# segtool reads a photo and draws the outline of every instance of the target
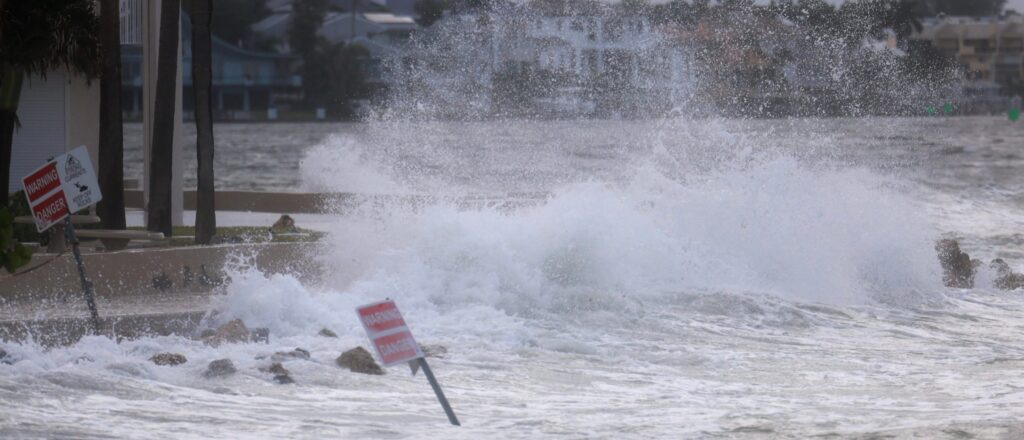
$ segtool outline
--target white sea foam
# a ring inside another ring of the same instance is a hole
[[[979,288],[966,293],[943,288],[932,244],[944,229],[935,227],[936,206],[913,183],[857,165],[843,165],[758,149],[722,134],[702,142],[728,144],[731,152],[714,156],[710,145],[687,149],[653,147],[610,178],[567,179],[537,203],[515,208],[468,206],[441,198],[421,203],[385,202],[345,207],[335,218],[319,260],[328,270],[322,284],[303,283],[290,274],[265,275],[240,259],[232,264],[227,294],[216,299],[211,325],[241,317],[249,326],[270,328],[270,344],[227,344],[215,348],[178,336],[117,342],[92,336],[70,347],[50,348],[4,343],[13,365],[0,364],[0,437],[97,437],[164,438],[172,428],[176,437],[322,438],[326,437],[459,438],[627,437],[634,438],[696,438],[711,435],[852,436],[875,433],[927,437],[962,431],[985,437],[1011,434],[1024,406],[1024,380],[1009,373],[1024,365],[1024,350],[1014,332],[1024,308],[1020,295],[991,292],[991,274],[982,270]],[[395,298],[420,343],[446,345],[448,357],[430,360],[464,425],[450,430],[423,379],[396,367],[380,378],[340,370],[333,361],[342,350],[368,343],[353,309],[386,297]],[[323,177],[317,188],[344,191],[348,173],[372,186],[406,185],[388,177],[394,167],[341,140],[345,151],[334,157],[329,145],[307,158],[306,172]],[[312,351],[312,360],[285,360],[297,385],[277,386],[264,371],[273,353],[297,347]],[[201,377],[209,361],[231,358],[240,372],[222,380]],[[162,351],[183,353],[190,361],[179,367],[157,367],[147,359]],[[323,327],[339,333],[338,339],[315,335]],[[707,135],[722,131],[710,121]]]

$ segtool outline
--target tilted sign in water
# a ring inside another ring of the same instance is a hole
[[[387,367],[415,360],[424,356],[422,352],[405,323],[404,319],[393,301],[388,300],[360,307],[357,310],[364,327],[383,363]]]
[[[87,305],[91,314],[94,331],[99,331],[99,315],[96,307],[92,283],[87,278],[70,215],[95,204],[103,199],[88,152],[83,145],[65,154],[58,156],[30,174],[23,179],[25,191],[38,232],[42,232],[63,220],[66,226],[65,233],[71,243]]]
[[[374,347],[385,367],[391,366],[408,362],[415,376],[417,368],[422,368],[446,414],[453,425],[460,424],[431,370],[420,347],[414,339],[394,301],[386,300],[357,308],[357,313]]]
[[[58,156],[27,176],[23,180],[25,191],[38,231],[42,232],[64,219],[73,213],[89,207],[103,199],[101,194],[88,152],[83,145],[65,154]]]

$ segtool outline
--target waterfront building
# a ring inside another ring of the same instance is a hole
[[[688,50],[672,43],[643,16],[626,16],[618,14],[602,14],[588,15],[549,11],[543,14],[528,15],[519,20],[492,21],[489,73],[492,77],[508,70],[534,70],[555,78],[556,87],[534,100],[540,112],[575,115],[592,113],[631,114],[652,111],[664,111],[691,94],[694,81],[691,77],[693,58]]]
[[[971,89],[1001,89],[1003,94],[1024,94],[1024,17],[1017,15],[976,18],[966,17],[939,17],[923,21],[923,30],[911,36],[911,41],[916,44],[927,44],[944,53],[955,58],[961,66],[966,80],[972,83],[966,86]]]
[[[381,12],[384,8],[373,2],[358,7],[363,10],[354,13],[332,11],[327,13],[318,34],[331,44],[357,44],[369,50],[370,58],[363,67],[367,76],[367,80],[371,87],[388,85],[389,79],[382,68],[383,61],[394,55],[410,38],[413,32],[420,28],[412,16],[399,15],[389,12]],[[274,9],[271,15],[252,25],[253,32],[279,41],[277,49],[282,53],[292,53],[288,43],[288,35],[293,16],[290,2],[286,2]]]
[[[240,48],[213,35],[212,40],[213,99],[215,118],[235,121],[267,118],[268,109],[287,110],[291,103],[301,98],[302,78],[293,72],[297,57],[292,55],[256,51]],[[122,79],[124,94],[123,105],[126,118],[137,119],[141,117],[143,55],[141,44],[129,44],[122,49]],[[183,116],[189,120],[193,114],[191,34],[191,21],[183,13],[181,35],[183,96]]]

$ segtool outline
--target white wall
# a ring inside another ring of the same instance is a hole
[[[17,113],[21,126],[15,129],[12,151],[12,164],[9,182],[9,187],[12,192],[23,189],[22,178],[46,162],[48,158],[65,153],[68,141],[68,126],[67,122],[68,112],[66,106],[70,94],[66,74],[59,72],[50,72],[45,80],[37,76],[29,77],[24,80]]]

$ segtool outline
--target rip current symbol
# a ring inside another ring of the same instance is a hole
[[[72,155],[69,155],[66,161],[65,166],[65,174],[68,180],[72,180],[81,176],[85,174],[86,170],[79,160]]]

